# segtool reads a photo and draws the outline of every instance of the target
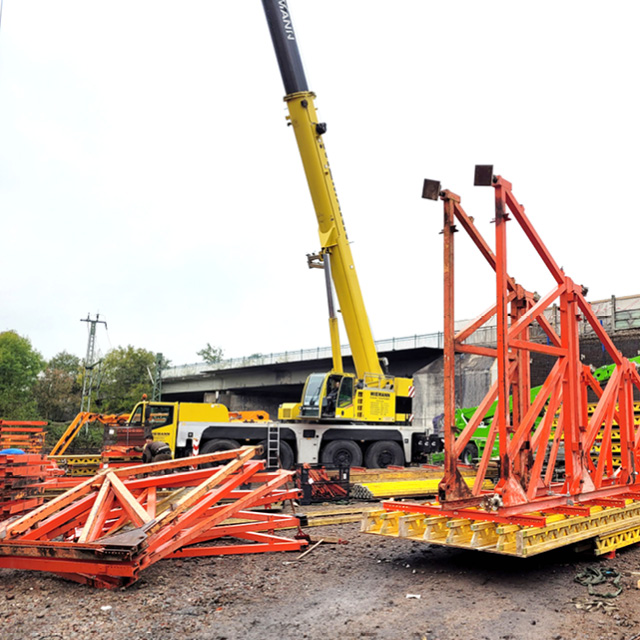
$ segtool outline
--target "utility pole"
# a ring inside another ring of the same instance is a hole
[[[95,352],[95,346],[96,324],[104,324],[107,329],[107,322],[99,320],[99,314],[97,314],[95,319],[92,320],[89,313],[86,319],[81,319],[82,322],[86,322],[90,324],[87,351],[84,364],[83,383],[81,406],[80,411],[90,411],[93,382],[94,368],[99,363],[94,362]]]
[[[162,371],[165,366],[165,362],[162,353],[157,353],[156,356],[155,367],[155,371],[152,377],[153,382],[152,401],[161,401],[162,385]]]

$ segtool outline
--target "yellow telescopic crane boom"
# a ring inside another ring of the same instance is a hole
[[[262,0],[286,93],[285,100],[288,107],[290,123],[293,127],[318,221],[322,260],[330,262],[330,270],[351,349],[357,377],[361,379],[367,374],[383,375],[360,288],[322,136],[326,131],[326,124],[319,122],[314,105],[315,94],[309,91],[286,0]],[[337,319],[331,311],[330,299],[330,324],[335,371],[341,372],[341,364],[338,364],[340,347],[337,335]]]

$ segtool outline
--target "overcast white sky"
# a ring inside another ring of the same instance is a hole
[[[305,256],[319,247],[316,222],[292,131],[285,126],[284,92],[260,0],[185,0],[179,3],[160,0],[5,0],[0,31],[0,209],[2,218],[0,262],[0,330],[15,329],[48,358],[63,350],[84,356],[88,329],[79,319],[98,312],[110,330],[98,329],[99,349],[130,345],[163,352],[175,365],[199,360],[196,352],[208,342],[223,348],[228,357],[329,345],[322,271],[307,270]],[[442,328],[442,204],[420,199],[423,177],[435,178],[462,196],[464,207],[493,246],[493,190],[472,187],[474,164],[491,163],[508,181],[555,258],[575,280],[588,286],[590,300],[640,293],[638,258],[640,145],[638,2],[549,1],[289,0],[310,89],[316,92],[320,118],[329,124],[325,140],[372,327],[377,339],[433,332]],[[491,303],[492,275],[462,232],[457,237],[457,318],[471,318]],[[511,222],[510,273],[526,287],[544,293],[551,282]]]

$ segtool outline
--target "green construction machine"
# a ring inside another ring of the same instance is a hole
[[[474,435],[465,448],[461,456],[461,462],[465,464],[472,464],[482,457],[489,433],[491,422],[497,407],[497,400],[491,406],[475,431]],[[443,414],[434,419],[434,432],[429,438],[430,461],[434,464],[438,464],[444,461],[444,441],[439,433],[441,421],[443,420]],[[456,428],[460,433],[476,412],[477,407],[456,409]],[[616,365],[612,364],[597,368],[592,373],[595,379],[602,383],[609,380],[614,370]],[[493,447],[492,456],[499,457],[499,443],[496,437]],[[535,398],[542,388],[542,386],[531,388],[531,402]],[[640,366],[640,356],[628,359]]]

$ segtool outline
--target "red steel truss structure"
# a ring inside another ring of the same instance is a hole
[[[283,486],[291,481],[292,471],[281,470],[266,473],[263,460],[253,460],[257,448],[246,448],[157,463],[113,469],[107,468],[25,515],[0,523],[0,567],[51,572],[72,580],[106,588],[126,586],[136,581],[140,571],[164,558],[185,557],[300,549],[307,541],[273,535],[274,529],[299,525],[295,516],[250,510],[299,497],[299,491]],[[224,464],[211,468],[198,468],[215,462]],[[224,538],[225,544],[210,544]]]
[[[460,197],[448,190],[440,191],[438,182],[426,181],[424,197],[439,197],[444,203],[444,310],[445,475],[439,487],[439,509],[465,516],[479,508],[500,518],[535,512],[580,513],[579,503],[608,505],[627,497],[640,497],[637,470],[640,466],[640,430],[634,423],[634,388],[640,389],[640,377],[634,364],[622,356],[585,299],[585,290],[571,279],[555,261],[512,192],[512,185],[500,176],[494,176],[491,165],[476,167],[476,184],[495,188],[495,252],[490,248],[461,206]],[[457,334],[454,329],[454,234],[457,222],[467,233],[495,272],[495,304]],[[497,361],[497,379],[462,432],[455,431],[455,354],[468,353],[494,357]],[[516,220],[556,283],[542,298],[518,284],[507,272],[507,223]],[[585,318],[617,367],[604,390],[580,358],[579,321]],[[473,488],[465,485],[457,468],[458,459],[492,404],[498,402]],[[531,399],[530,355],[533,351],[555,357],[555,362],[539,393]],[[497,326],[497,347],[484,347],[467,343],[468,338],[494,316]],[[500,480],[492,492],[481,490],[496,439],[500,455]],[[556,301],[560,311],[560,331],[555,330],[544,313]],[[612,427],[616,422],[619,428],[621,452],[619,462],[612,457]],[[547,336],[546,344],[530,340],[530,328],[536,322]],[[596,410],[589,416],[587,401],[589,388],[598,400]],[[553,482],[554,472],[564,465],[563,481]]]

